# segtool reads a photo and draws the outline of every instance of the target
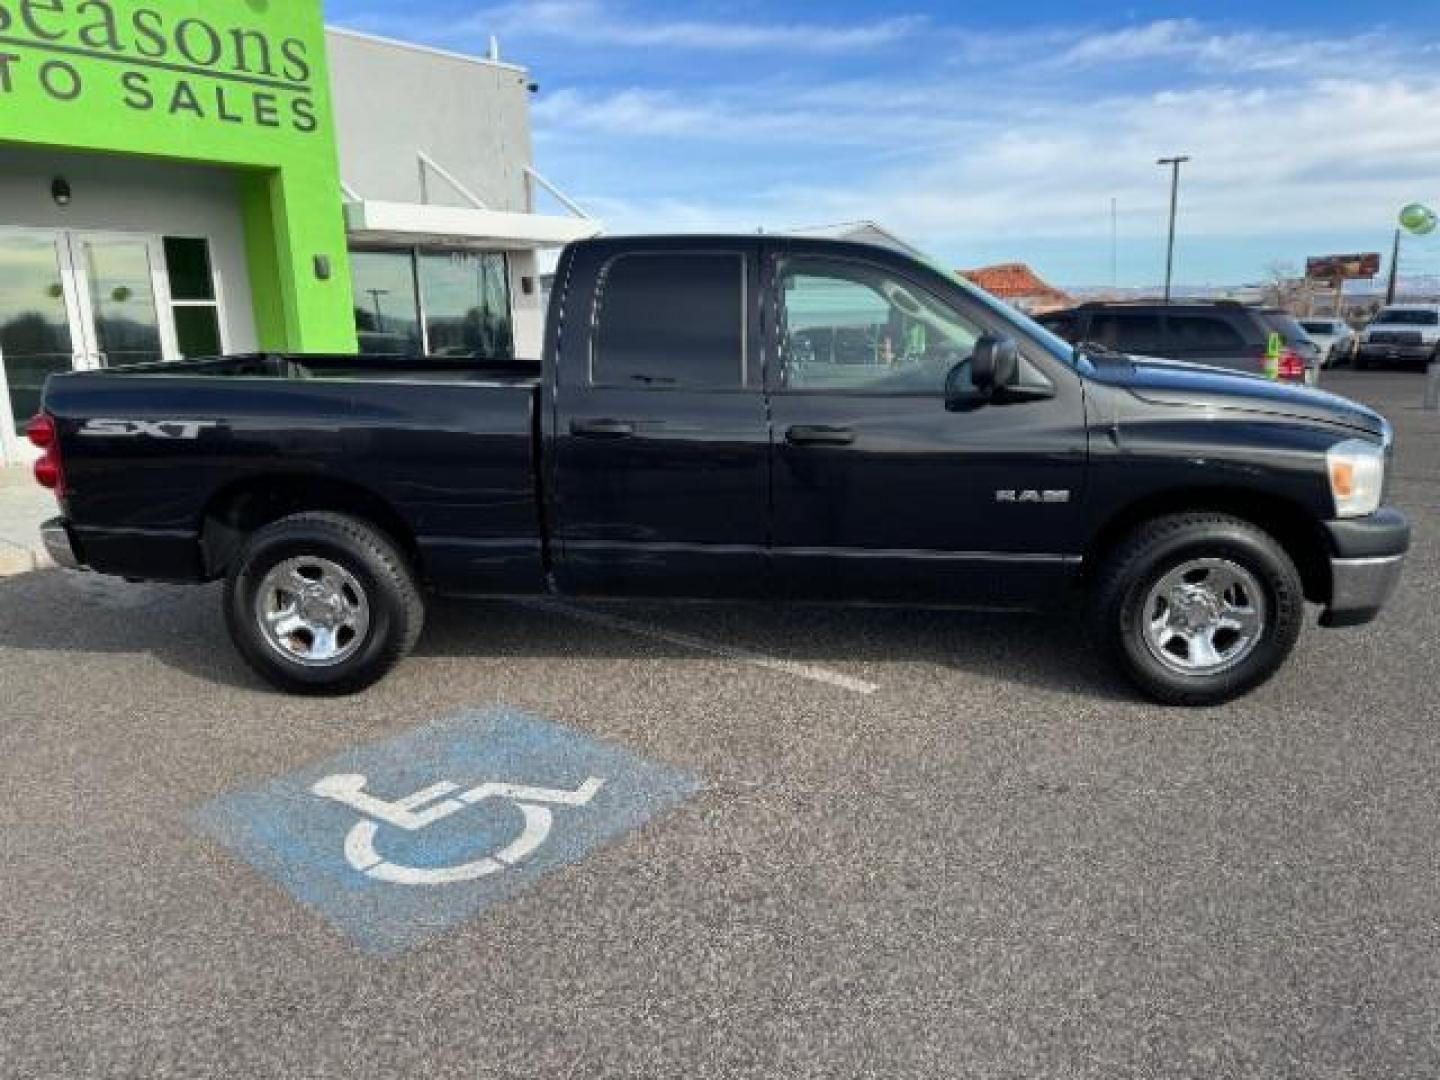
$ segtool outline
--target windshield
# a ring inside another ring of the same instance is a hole
[[[1440,323],[1440,314],[1435,311],[1420,309],[1387,309],[1382,311],[1375,321],[1379,323],[1420,326],[1434,326]]]
[[[1322,334],[1327,335],[1335,332],[1335,324],[1326,320],[1317,321],[1311,320],[1309,321],[1303,321],[1299,324],[1307,333],[1314,334]]]

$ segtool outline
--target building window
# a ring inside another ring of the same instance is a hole
[[[360,353],[366,355],[421,355],[424,349],[419,320],[419,312],[412,251],[356,251],[350,255],[356,327]]]
[[[204,238],[163,237],[163,245],[178,352],[184,358],[216,356],[224,352],[220,326],[220,315],[208,243]]]
[[[360,250],[351,253],[355,316],[361,354],[375,355],[434,355],[492,360],[513,358],[514,350],[507,261],[499,252],[413,250],[394,251]]]
[[[426,334],[426,351],[433,355],[472,357],[487,359],[510,359],[513,355],[513,339],[505,257],[496,253],[460,252],[441,253],[423,252],[419,254],[419,279]]]

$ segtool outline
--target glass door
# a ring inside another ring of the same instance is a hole
[[[45,381],[51,373],[176,359],[179,355],[164,245],[159,237],[133,234],[0,227],[0,460],[27,460],[36,456],[22,432],[26,423],[38,410]],[[216,309],[208,318],[218,326],[218,302],[212,294],[197,306]],[[218,329],[209,335],[218,340]]]
[[[176,359],[173,324],[166,316],[170,309],[163,251],[158,237],[88,232],[71,234],[70,248],[86,341],[86,367],[116,366]]]
[[[35,456],[23,435],[24,425],[38,410],[45,379],[54,372],[67,371],[84,362],[84,334],[80,323],[67,237],[59,231],[0,228],[0,457],[18,461]]]

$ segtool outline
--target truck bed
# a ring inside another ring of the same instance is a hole
[[[521,359],[480,361],[470,357],[330,354],[289,355],[256,353],[174,362],[163,362],[110,368],[96,374],[120,377],[189,377],[268,379],[293,381],[322,380],[341,380],[375,382],[454,382],[496,385],[534,384],[540,376],[540,360]]]
[[[62,374],[51,378],[44,400],[60,431],[67,509],[81,557],[97,569],[125,576],[179,580],[206,580],[220,563],[209,549],[238,520],[289,499],[312,506],[316,498],[340,510],[353,500],[378,499],[397,516],[396,528],[413,537],[422,574],[441,591],[458,581],[506,592],[540,591],[544,572],[537,488],[538,365],[520,360],[479,364],[471,358],[308,355],[240,356]]]

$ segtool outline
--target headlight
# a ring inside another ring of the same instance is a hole
[[[1350,439],[1338,443],[1329,449],[1326,453],[1328,478],[1338,517],[1344,518],[1364,516],[1374,513],[1380,506],[1384,484],[1385,452],[1383,446],[1359,439]]]

